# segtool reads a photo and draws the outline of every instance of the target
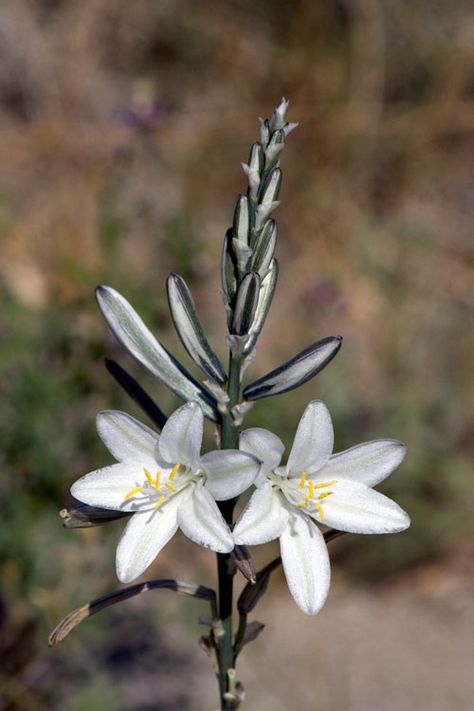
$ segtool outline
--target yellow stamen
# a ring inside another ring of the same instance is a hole
[[[310,479],[308,482],[309,495],[309,498],[313,498],[314,494],[314,484]]]
[[[298,503],[297,505],[301,507],[305,507],[309,501],[309,497],[307,495],[303,500],[303,501]]]
[[[158,491],[160,488],[160,482],[161,474],[160,470],[158,470],[156,476],[155,485],[155,489]]]
[[[150,473],[147,468],[144,467],[144,472],[147,479],[150,484],[153,485],[154,483],[154,481]]]
[[[303,471],[301,475],[299,486],[303,489],[305,486],[306,481],[307,473],[306,471]]]
[[[166,496],[163,495],[157,502],[154,507],[154,510],[158,509],[163,503],[165,501],[166,497]]]
[[[321,520],[324,520],[324,511],[322,505],[319,503],[317,503],[316,506],[320,515]]]
[[[141,486],[136,486],[127,493],[125,494],[124,499],[125,500],[129,499],[137,493],[141,491],[143,487]]]
[[[332,480],[332,481],[321,483],[314,484],[315,488],[319,489],[320,488],[325,488],[329,486],[333,485],[337,483],[337,480]]]
[[[171,471],[169,475],[169,480],[173,481],[175,477],[180,465],[178,464],[176,464]]]
[[[318,497],[318,500],[321,500],[333,494],[335,492],[329,491],[331,492],[325,492],[321,493]]]
[[[177,489],[172,483],[168,482],[167,482],[165,486],[171,490],[171,491],[176,492],[177,490]]]

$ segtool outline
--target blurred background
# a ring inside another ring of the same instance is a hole
[[[95,284],[110,283],[128,298],[166,345],[192,369],[170,325],[164,285],[170,269],[188,280],[216,351],[224,356],[224,318],[218,276],[221,242],[245,179],[240,167],[258,133],[258,116],[269,116],[282,96],[290,98],[289,120],[301,123],[284,148],[278,248],[282,278],[248,378],[254,379],[322,336],[342,333],[344,346],[330,368],[296,392],[258,402],[246,422],[271,428],[289,443],[307,400],[323,398],[334,416],[337,450],[377,437],[396,437],[408,443],[408,457],[398,472],[382,487],[412,515],[413,527],[398,536],[346,536],[331,544],[334,579],[328,603],[319,616],[309,619],[295,608],[279,571],[255,616],[269,627],[243,654],[238,672],[249,696],[242,708],[250,710],[387,711],[471,709],[474,603],[472,454],[474,447],[472,172],[474,59],[474,17],[469,0],[338,0],[318,1],[183,0],[2,0],[0,7],[0,442],[0,605],[0,710],[134,711],[215,709],[215,682],[207,660],[196,644],[203,603],[154,592],[110,609],[89,620],[56,649],[47,649],[47,633],[70,609],[116,588],[114,552],[123,522],[83,531],[63,531],[58,513],[75,478],[111,460],[95,433],[95,411],[113,406],[144,417],[105,371],[103,357],[115,357],[146,386],[167,413],[179,403],[124,353],[108,331],[94,302]],[[214,584],[214,556],[178,535],[145,577],[174,577]],[[269,561],[277,549],[267,546],[255,550],[258,563]]]

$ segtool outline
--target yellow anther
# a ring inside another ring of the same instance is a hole
[[[325,516],[323,508],[321,504],[319,503],[317,503],[316,506],[320,515],[321,520],[324,520],[324,516]]]
[[[178,464],[176,464],[171,471],[169,475],[169,480],[173,481],[175,477],[180,465]]]
[[[305,471],[303,471],[301,475],[299,486],[303,489],[305,486],[307,476],[307,472]]]
[[[314,494],[314,484],[310,479],[308,482],[309,495],[308,493],[309,498],[313,498]]]
[[[309,498],[307,495],[303,500],[303,501],[298,503],[297,505],[301,507],[305,507],[308,503],[309,502]]]
[[[319,489],[320,488],[325,488],[329,486],[333,485],[337,483],[337,480],[332,480],[332,481],[321,483],[314,484],[315,488]]]
[[[158,509],[163,503],[165,501],[166,497],[164,495],[160,497],[160,498],[157,502],[154,507],[154,510]]]
[[[136,486],[127,493],[125,494],[124,499],[125,500],[129,499],[137,493],[142,491],[143,486]]]
[[[333,494],[335,492],[329,491],[331,492],[325,492],[321,493],[318,497],[318,500],[321,500]]]
[[[165,486],[172,491],[175,492],[178,490],[176,488],[172,483],[168,482],[167,482]]]
[[[160,482],[161,474],[160,470],[158,470],[156,476],[155,485],[155,489],[158,491],[160,488]]]
[[[154,483],[154,481],[148,469],[144,467],[144,472],[147,479],[150,484],[153,485]]]

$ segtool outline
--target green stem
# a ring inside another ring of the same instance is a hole
[[[221,710],[236,708],[235,702],[226,699],[225,695],[229,690],[229,672],[234,666],[233,641],[232,607],[233,597],[233,578],[234,572],[230,565],[230,554],[217,554],[219,602],[219,617],[222,621],[222,636],[219,640],[218,648],[219,680],[221,699]],[[228,412],[222,415],[221,442],[221,449],[238,449],[238,437],[239,431],[235,424],[231,414],[232,409],[240,400],[240,377],[241,359],[231,354],[229,364],[228,391],[229,398],[228,407]],[[233,521],[233,512],[236,499],[218,503],[220,510],[227,523],[232,527]]]

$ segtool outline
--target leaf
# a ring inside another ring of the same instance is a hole
[[[167,281],[167,289],[169,305],[173,321],[177,332],[186,350],[192,359],[215,381],[221,384],[225,383],[227,378],[223,367],[207,340],[197,315],[194,302],[191,293],[184,280],[176,274],[171,274]]]
[[[218,417],[215,400],[157,340],[145,325],[142,320],[125,298],[112,288],[105,286],[99,286],[96,291],[98,303],[109,326],[117,338],[134,357],[161,381],[185,401],[198,401],[207,417],[212,420],[217,421]]]
[[[303,384],[323,369],[336,355],[342,345],[342,336],[331,336],[316,342],[301,352],[292,359],[246,387],[243,394],[246,400],[254,400],[279,394],[293,389]]]

